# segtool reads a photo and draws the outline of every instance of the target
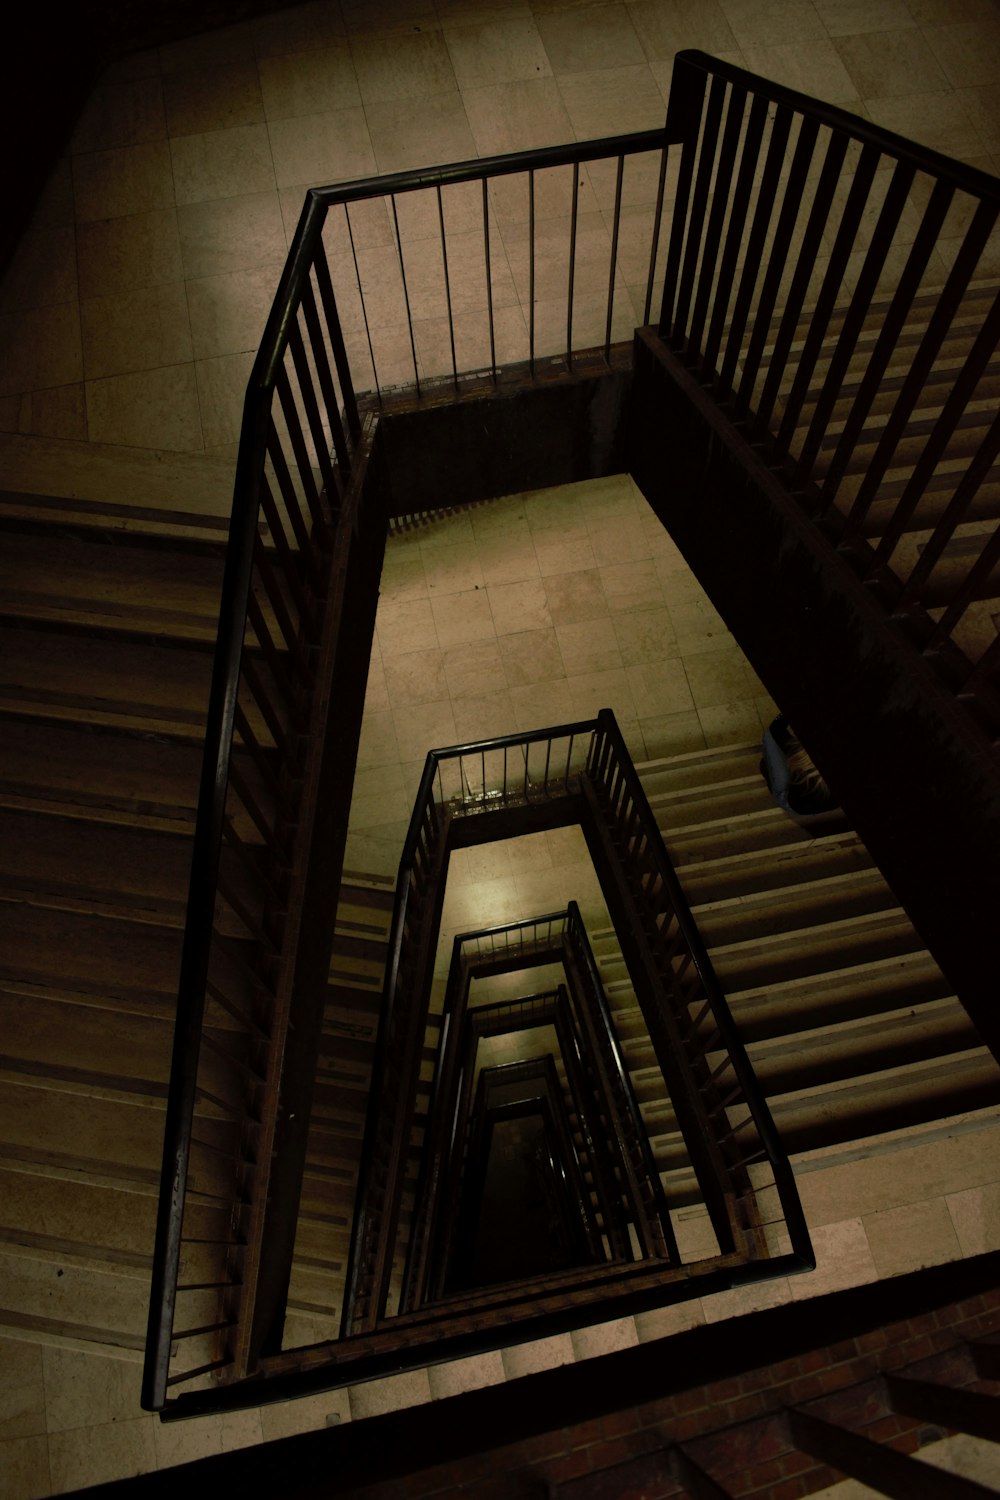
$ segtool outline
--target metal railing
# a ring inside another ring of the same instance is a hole
[[[667,161],[663,130],[374,178],[309,191],[248,385],[242,425],[204,759],[180,985],[151,1296],[143,1403],[159,1410],[172,1386],[212,1371],[226,1379],[241,1374],[246,1351],[240,1311],[255,1277],[246,1255],[267,1161],[286,1006],[279,982],[294,953],[297,920],[286,893],[297,834],[303,747],[334,534],[362,432],[357,392],[375,394],[442,375],[487,374],[495,382],[508,364],[556,358],[571,366],[575,352],[631,336],[640,304],[646,321],[662,270],[661,222]],[[232,1078],[225,1098],[206,1080],[207,1056],[221,1045],[233,1048]],[[179,1296],[200,1310],[190,1321],[192,1359],[171,1358]],[[185,1214],[202,1206],[193,1189],[211,1192],[218,1222],[210,1234],[185,1228]],[[203,1106],[231,1123],[224,1147],[192,1127]],[[208,1282],[217,1300],[205,1310]]]
[[[430,982],[447,865],[448,833],[452,818],[551,801],[569,795],[576,788],[590,752],[592,723],[584,722],[524,735],[508,736],[428,753],[400,862],[359,1183],[342,1322],[343,1335],[374,1325],[385,1303],[392,1266],[406,1144],[419,1067],[419,1043],[426,1021]]]
[[[588,806],[613,835],[610,850],[645,967],[640,998],[654,1049],[718,1240],[720,1255],[804,1267],[812,1263],[810,1243],[793,1176],[767,1107],[612,713],[604,709],[596,720],[429,753],[402,857],[358,1190],[341,1337],[373,1331],[386,1317],[393,1274],[402,1275],[405,1253],[397,1234],[423,1041],[428,1023],[431,982],[452,821],[574,797],[581,822]],[[538,951],[541,936],[532,923],[514,941],[517,962]],[[661,1239],[647,1233],[642,1252],[675,1256],[668,1215]],[[613,1052],[606,1086],[613,1090],[615,1062],[623,1089],[622,1066],[610,1016],[604,1016],[605,1040]],[[600,1028],[591,1028],[587,1038],[596,1058],[605,1060]],[[640,1120],[635,1150],[648,1152],[648,1140]],[[455,1019],[445,1013],[438,1036],[448,1031]],[[647,1217],[655,1224],[660,1203],[651,1201]],[[495,944],[496,934],[484,933],[474,941]],[[760,1205],[766,1196],[775,1201],[767,1217]],[[508,962],[493,949],[489,963]]]
[[[571,366],[576,351],[602,349],[607,359],[616,340],[631,340],[635,325],[647,322],[662,278],[665,247],[661,232],[667,166],[666,135],[662,129],[380,176],[313,190],[310,198],[327,213],[324,238],[333,272],[354,388],[381,400],[386,391],[481,373],[495,382],[502,367],[556,358]]]
[[[307,203],[252,372],[245,403],[205,739],[171,1069],[142,1400],[147,1407],[162,1408],[170,1388],[209,1373],[239,1375],[249,1277],[246,1258],[270,1160],[269,1117],[286,1000],[281,984],[298,935],[294,903],[289,903],[289,872],[294,862],[309,713],[335,532],[361,421],[350,388],[326,259],[316,240],[321,210]],[[225,1088],[218,1084],[221,1057],[227,1075]]]
[[[982,699],[1000,729],[996,690],[1000,643],[993,621],[1000,584],[1000,426],[996,396],[1000,362],[1000,292],[996,270],[1000,180],[846,113],[698,52],[682,52],[675,60],[667,119],[667,138],[682,142],[659,331],[736,420],[764,439],[769,459],[779,461],[801,502],[923,652],[939,660],[956,692]]]
[[[570,901],[567,910],[455,936],[440,1022],[435,1070],[428,1103],[413,1224],[408,1238],[400,1308],[409,1311],[442,1295],[450,1252],[449,1226],[457,1209],[467,1147],[466,1136],[480,1038],[554,1025],[603,1221],[609,1259],[631,1260],[653,1254],[678,1260],[666,1202],[598,971],[578,906]],[[545,962],[563,964],[565,983],[554,993],[469,1006],[471,981],[502,973],[514,973]],[[631,1223],[635,1232],[634,1247],[627,1230]]]
[[[643,1005],[650,1036],[670,1091],[722,1252],[729,1246],[752,1259],[786,1252],[801,1265],[813,1264],[810,1240],[792,1170],[706,948],[613,714],[605,709],[598,716],[586,783],[594,790],[597,813],[609,830],[627,885],[623,896],[637,919],[636,940],[649,966],[649,990],[657,1003]],[[760,1206],[771,1197],[775,1209],[768,1219]]]

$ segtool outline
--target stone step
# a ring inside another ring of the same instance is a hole
[[[191,856],[190,830],[165,832],[80,817],[71,818],[0,807],[0,894],[38,904],[76,903],[81,909],[133,914],[141,919],[178,927],[184,921]]]
[[[127,536],[111,540],[102,535],[85,537],[54,534],[49,530],[37,535],[6,529],[0,557],[0,619],[47,622],[69,629],[78,627],[214,644],[217,627],[223,558],[215,549],[207,556],[187,548],[181,556],[174,545],[151,546],[145,537],[141,546]]]
[[[0,736],[0,804],[156,829],[187,831],[193,830],[202,752],[200,742],[185,743],[102,728],[4,716]]]
[[[211,656],[207,651],[174,649],[146,643],[108,640],[27,627],[0,626],[0,709],[49,723],[70,723],[162,734],[181,741],[201,742],[211,669]]]

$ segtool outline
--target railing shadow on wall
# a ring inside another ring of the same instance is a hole
[[[838,109],[693,50],[675,58],[667,120],[668,139],[682,140],[658,333],[736,424],[744,427],[843,558],[994,737],[1000,733],[1000,641],[994,620],[1000,584],[1000,425],[996,397],[1000,366],[1000,180]]]

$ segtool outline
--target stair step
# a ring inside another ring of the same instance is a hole
[[[86,911],[110,907],[176,926],[184,921],[191,856],[190,833],[153,831],[85,819],[41,815],[0,807],[0,894],[38,903],[54,898],[76,901]]]
[[[69,724],[58,724],[4,717],[0,729],[0,805],[28,807],[152,828],[192,830],[197,799],[202,750],[200,743],[187,744]]]
[[[206,556],[188,550],[181,568],[175,548],[128,544],[122,540],[46,534],[37,537],[7,530],[0,554],[0,610],[3,618],[52,622],[66,628],[91,627],[213,644],[216,635],[223,560],[216,552]]]
[[[1000,1102],[1000,1083],[995,1059],[982,1047],[951,1055],[944,1070],[937,1061],[910,1068],[861,1075],[824,1090],[800,1090],[769,1101],[771,1112],[788,1153],[795,1154],[983,1108],[994,1107]]]
[[[114,1186],[80,1182],[32,1171],[26,1164],[19,1169],[8,1166],[0,1167],[0,1244],[65,1252],[79,1258],[150,1269],[157,1203],[153,1195],[131,1192],[127,1184]]]
[[[212,658],[207,653],[118,641],[111,650],[109,641],[0,624],[0,674],[0,709],[49,722],[69,722],[163,734],[173,738],[200,741],[208,697]]]

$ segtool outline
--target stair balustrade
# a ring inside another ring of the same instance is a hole
[[[743,428],[884,609],[994,735],[1000,732],[1000,642],[992,620],[1000,578],[1000,536],[996,492],[1000,476],[1000,418],[996,417],[1000,335],[1000,293],[995,272],[1000,180],[898,136],[867,121],[696,51],[675,58],[667,118],[667,138],[682,141],[658,333],[737,426]]]

